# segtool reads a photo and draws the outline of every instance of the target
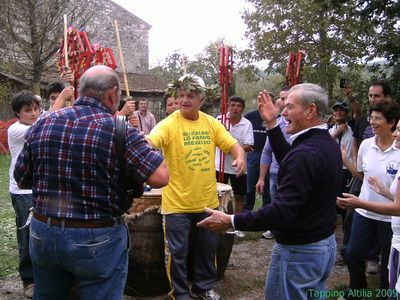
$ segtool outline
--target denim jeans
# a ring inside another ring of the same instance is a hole
[[[245,210],[252,211],[254,207],[256,191],[255,187],[258,181],[259,176],[260,166],[261,152],[248,152],[247,155],[247,190],[245,202]],[[268,174],[265,179],[265,184],[262,196],[263,205],[271,203],[271,198],[269,190],[269,179]]]
[[[269,173],[269,188],[271,199],[271,203],[273,202],[276,196],[276,194],[278,186],[278,174],[273,173]]]
[[[380,283],[379,289],[387,289],[389,285],[388,278],[388,269],[387,269],[389,258],[392,234],[391,226],[391,222],[385,222],[367,218],[355,212],[354,212],[350,237],[347,249],[347,264],[350,275],[350,289],[363,289],[367,288],[367,282],[365,272],[365,260],[370,254],[370,250],[376,246],[376,236],[379,239],[378,244],[381,250]]]
[[[29,215],[29,211],[32,206],[32,194],[16,194],[10,193],[11,198],[16,217],[17,235],[18,246],[19,256],[19,273],[21,277],[22,282],[26,285],[34,282],[32,262],[29,253],[29,226],[22,229],[17,229],[24,226]]]
[[[110,299],[121,300],[126,281],[128,266],[128,233],[125,224],[117,224],[112,227],[96,228],[64,228],[56,226],[50,226],[32,217],[30,240],[30,249],[35,279],[34,299],[68,299],[72,287],[77,281],[79,298],[83,300],[96,299]]]
[[[335,235],[331,236],[318,242],[302,245],[286,245],[275,243],[266,281],[265,292],[265,300],[269,299],[280,300],[294,299],[298,300],[319,298],[312,295],[326,290],[325,283],[333,267],[336,255],[336,246]]]

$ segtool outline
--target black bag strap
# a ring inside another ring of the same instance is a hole
[[[125,161],[124,157],[125,147],[125,138],[127,127],[126,117],[125,116],[117,115],[115,119],[116,131],[116,147],[118,158],[121,168],[121,170],[125,170]],[[125,172],[120,173],[123,177],[125,176]]]
[[[129,179],[126,173],[126,161],[124,156],[126,147],[125,144],[126,134],[128,125],[125,116],[119,115],[115,117],[116,135],[116,148],[118,159],[120,166],[120,170],[121,184],[123,185],[123,189],[126,194],[125,200],[122,200],[121,207],[125,211],[131,207],[133,199],[141,197],[143,193],[143,184],[137,183],[135,180]]]
[[[124,212],[129,208],[132,201],[130,203],[126,203],[127,199],[126,198],[128,193],[127,188],[128,186],[126,180],[127,180],[126,171],[126,161],[124,157],[125,149],[125,139],[127,127],[126,116],[117,115],[115,119],[116,133],[116,147],[117,155],[120,167],[120,172],[121,184],[123,185],[124,197],[121,201],[121,207]],[[129,199],[132,200],[134,199]]]

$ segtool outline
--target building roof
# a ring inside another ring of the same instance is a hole
[[[166,90],[168,82],[163,78],[156,76],[148,74],[127,73],[127,78],[130,91],[139,92],[163,92]],[[122,83],[122,90],[125,90],[125,86],[123,84],[123,77],[122,73],[117,72],[120,78],[120,82]]]
[[[134,19],[139,20],[137,21],[145,25],[147,30],[149,30],[152,26],[140,18],[138,17],[128,10],[124,8],[118,4],[116,2],[112,1],[113,4],[119,8],[123,10],[128,12],[131,16]]]

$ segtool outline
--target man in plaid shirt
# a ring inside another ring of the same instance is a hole
[[[33,263],[35,282],[34,299],[68,299],[71,288],[76,279],[79,283],[79,299],[121,299],[127,275],[128,251],[128,233],[125,225],[120,222],[121,210],[120,203],[125,194],[122,188],[120,171],[115,144],[115,125],[113,116],[119,105],[121,92],[118,75],[109,67],[97,65],[91,68],[84,73],[80,81],[79,92],[80,96],[72,106],[56,111],[41,119],[31,127],[26,136],[26,141],[15,168],[14,176],[20,188],[32,188],[34,212],[31,224],[30,251]],[[161,155],[152,149],[136,129],[129,128],[126,137],[125,159],[129,177],[157,188],[164,186],[168,183],[169,175]]]

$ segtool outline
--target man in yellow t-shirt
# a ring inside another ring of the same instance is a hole
[[[244,174],[246,167],[244,150],[222,125],[214,118],[204,113],[199,110],[205,99],[205,83],[200,77],[193,75],[184,75],[179,80],[174,82],[175,92],[181,108],[160,122],[156,126],[146,138],[154,147],[162,149],[170,175],[169,184],[162,190],[162,204],[163,224],[165,235],[167,266],[167,272],[171,287],[169,295],[172,299],[188,299],[189,295],[194,298],[207,299],[222,299],[212,290],[217,274],[215,263],[215,255],[217,244],[217,234],[202,228],[197,228],[196,224],[207,216],[204,211],[205,207],[218,208],[218,201],[215,174],[215,146],[234,157],[233,164],[238,176]],[[189,231],[193,231],[193,245],[195,250],[194,271],[191,292],[187,283],[187,268]]]

